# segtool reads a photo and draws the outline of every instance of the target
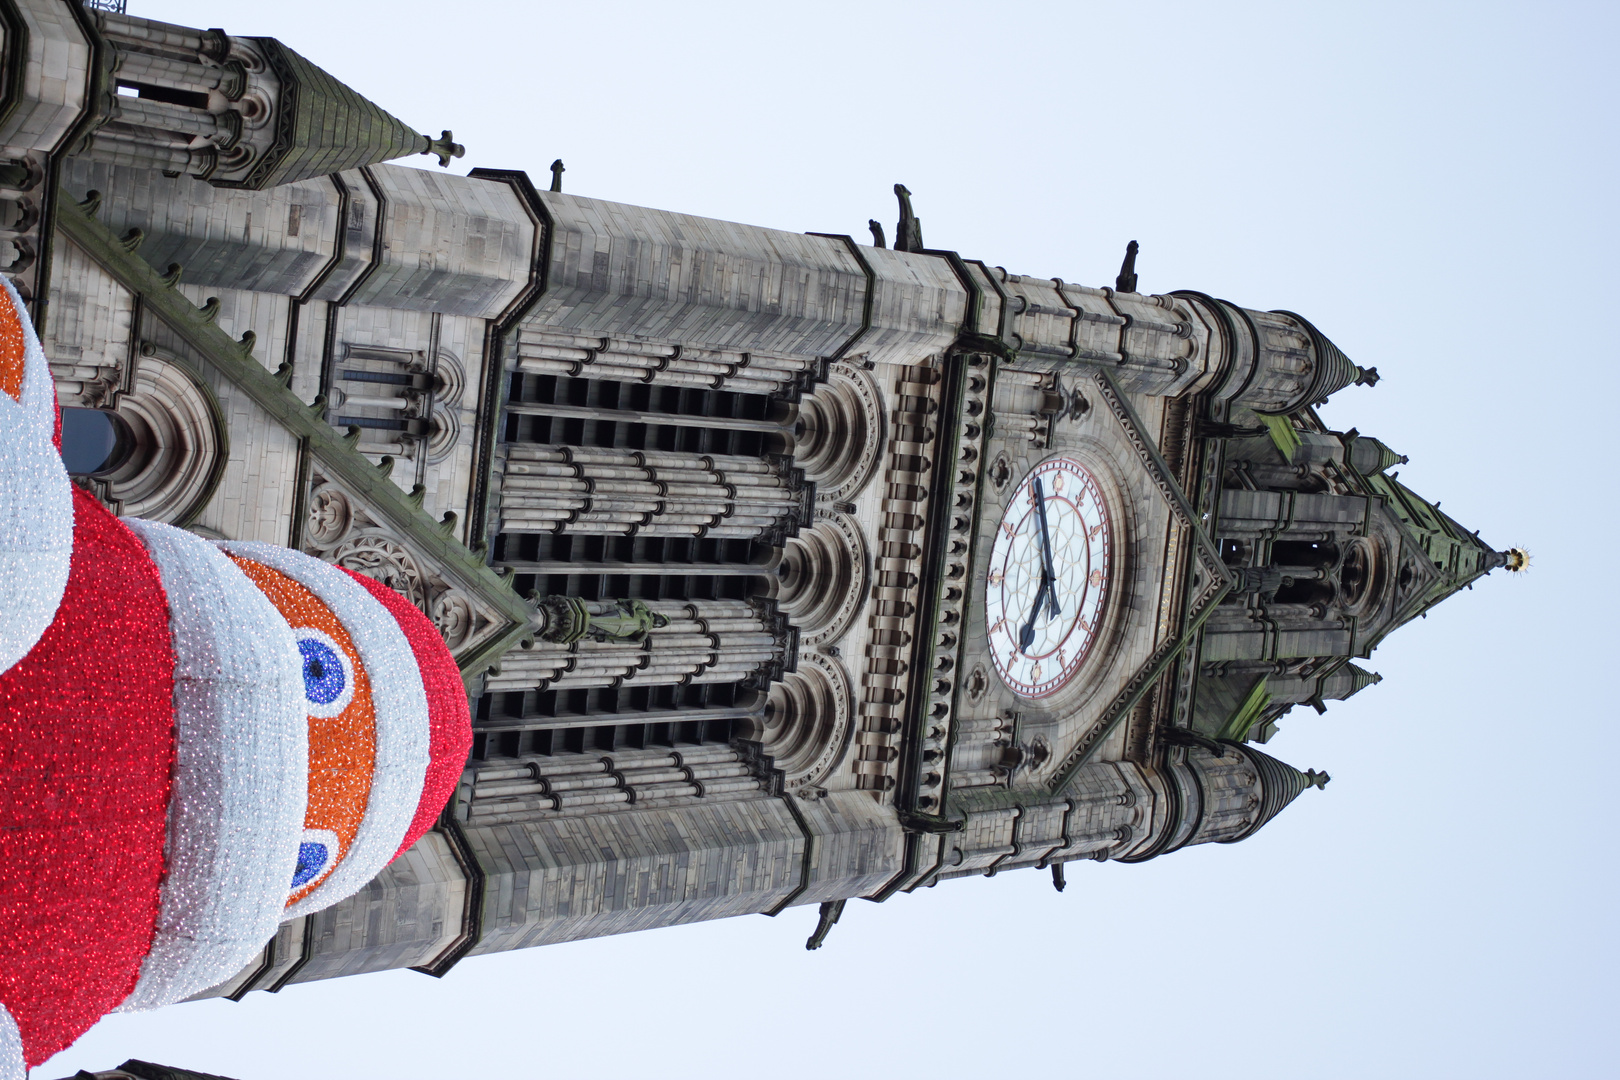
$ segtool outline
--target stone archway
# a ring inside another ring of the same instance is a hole
[[[122,515],[186,526],[200,513],[218,486],[228,455],[227,435],[219,404],[213,393],[178,363],[158,355],[143,355],[138,359],[130,390],[116,393],[111,407],[129,427],[132,448],[126,460],[102,479],[106,500]]]
[[[772,685],[763,711],[748,722],[752,729],[739,732],[743,738],[759,742],[765,754],[773,758],[773,766],[783,772],[789,790],[808,789],[825,778],[841,758],[851,737],[852,700],[849,679],[838,661],[819,652],[800,654],[798,669]]]
[[[884,417],[881,397],[869,374],[841,364],[834,365],[829,377],[801,400],[795,430],[794,461],[816,485],[819,500],[851,499],[871,480],[881,455],[884,433]]]

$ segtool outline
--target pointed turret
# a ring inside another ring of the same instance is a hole
[[[1193,845],[1213,842],[1231,843],[1247,839],[1272,820],[1309,787],[1324,788],[1331,778],[1324,772],[1298,770],[1249,745],[1209,740],[1183,731],[1171,741],[1182,746],[1171,753],[1164,767],[1169,812],[1155,822],[1155,837],[1136,854],[1122,861],[1140,862]]]
[[[1286,310],[1257,311],[1195,293],[1176,293],[1177,298],[1206,313],[1211,321],[1222,327],[1221,342],[1212,355],[1225,368],[1225,378],[1215,393],[1215,401],[1228,401],[1234,411],[1221,420],[1242,428],[1267,415],[1280,418],[1297,416],[1349,385],[1374,385],[1380,380],[1376,367],[1361,368],[1304,317]],[[1126,268],[1122,268],[1120,282],[1124,282]]]
[[[1382,681],[1382,676],[1352,663],[1347,664],[1322,680],[1322,687],[1317,700],[1346,700],[1363,690]]]
[[[252,42],[279,83],[280,97],[276,105],[275,138],[241,180],[227,185],[260,189],[414,155],[439,153],[441,165],[447,165],[449,157],[462,157],[463,148],[449,142],[451,132],[445,131],[440,144],[419,133],[290,48],[271,38],[252,38]]]
[[[1302,405],[1325,403],[1331,395],[1350,385],[1375,386],[1380,378],[1376,367],[1363,368],[1353,362],[1308,320],[1293,312],[1280,310],[1273,313],[1293,319],[1302,326],[1310,338],[1314,362],[1311,381]]]
[[[1519,572],[1529,559],[1520,548],[1499,552],[1440,510],[1440,502],[1430,503],[1398,480],[1398,474],[1376,473],[1366,477],[1369,487],[1381,497],[1411,542],[1404,545],[1395,580],[1399,605],[1392,620],[1379,635],[1380,639],[1499,567]]]
[[[188,175],[221,187],[262,189],[417,154],[437,155],[442,166],[465,152],[446,130],[438,140],[419,133],[305,58],[272,38],[233,38],[217,30],[201,31],[113,13],[100,13],[96,21],[113,68],[106,93],[98,105],[98,121],[77,152],[100,160]]]
[[[1310,770],[1303,772],[1251,746],[1244,746],[1242,751],[1253,765],[1258,778],[1258,805],[1253,815],[1252,824],[1236,835],[1223,838],[1218,842],[1231,843],[1245,839],[1267,824],[1307,789],[1313,787],[1324,789],[1331,778],[1327,773]],[[1193,842],[1200,842],[1196,836]]]
[[[1409,459],[1404,455],[1398,454],[1378,439],[1362,436],[1353,429],[1344,436],[1347,463],[1365,477],[1386,471],[1395,465],[1407,463]]]

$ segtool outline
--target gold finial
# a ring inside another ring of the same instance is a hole
[[[1521,573],[1527,570],[1531,564],[1531,554],[1523,547],[1515,546],[1505,551],[1506,559],[1505,568],[1514,573]]]

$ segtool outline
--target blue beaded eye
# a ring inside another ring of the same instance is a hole
[[[339,715],[352,699],[354,678],[350,661],[338,644],[321,631],[308,627],[301,627],[294,630],[299,653],[307,707],[312,716],[331,717]]]
[[[337,836],[329,830],[305,829],[299,846],[297,860],[291,883],[291,890],[295,891],[322,876],[333,866],[338,848]]]
[[[307,698],[316,704],[327,705],[336,700],[341,694],[345,684],[343,666],[337,653],[323,642],[307,638],[297,642],[303,658],[303,672]]]
[[[298,860],[292,880],[292,887],[297,888],[312,880],[325,866],[329,859],[329,853],[325,845],[316,843],[300,843]]]

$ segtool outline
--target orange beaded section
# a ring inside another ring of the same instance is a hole
[[[309,799],[304,826],[309,829],[331,830],[338,837],[339,851],[319,875],[289,895],[289,905],[309,895],[340,864],[355,840],[367,808],[376,758],[377,729],[369,679],[352,639],[332,610],[303,585],[263,564],[232,555],[232,559],[274,605],[295,631],[306,626],[326,634],[342,649],[353,671],[355,691],[349,704],[335,717],[309,717]]]
[[[0,389],[20,404],[26,363],[26,336],[23,323],[9,295],[0,289]]]

